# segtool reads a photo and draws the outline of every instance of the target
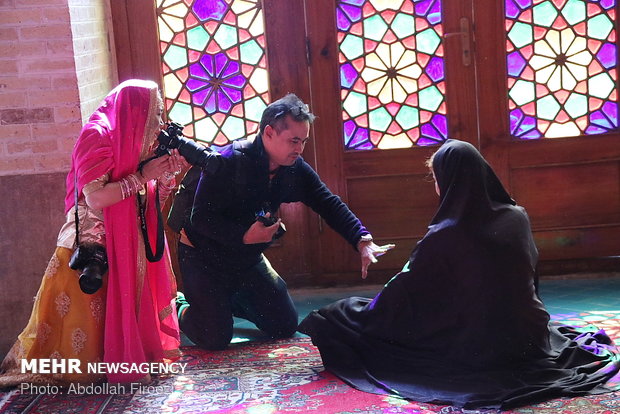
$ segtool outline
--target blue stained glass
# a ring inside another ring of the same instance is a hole
[[[524,9],[532,5],[532,0],[515,0],[517,4],[522,8],[520,9]]]
[[[342,31],[348,31],[351,26],[351,24],[349,20],[342,11],[341,11],[339,7],[336,11],[336,15],[337,25],[338,29]]]
[[[348,63],[341,66],[340,70],[341,84],[342,87],[349,89],[353,86],[357,78],[358,74],[352,64]]]
[[[511,76],[519,76],[526,66],[526,62],[525,60],[518,51],[508,54],[508,74]]]
[[[594,124],[602,127],[607,129],[611,129],[612,127],[611,123],[609,121],[603,114],[601,111],[596,111],[590,115],[590,121]]]
[[[348,16],[350,20],[354,23],[360,20],[362,16],[362,9],[359,7],[352,6],[346,5],[341,5],[341,8],[344,13]]]
[[[616,66],[616,55],[617,51],[615,45],[610,43],[605,43],[601,48],[597,54],[597,58],[606,69]]]
[[[602,109],[605,114],[607,117],[612,123],[615,128],[619,127],[618,126],[618,104],[615,102],[607,102],[603,105]]]
[[[592,125],[585,129],[586,134],[590,135],[590,134],[594,135],[595,134],[600,134],[608,132],[608,130]]]
[[[197,17],[201,20],[204,21],[208,19],[221,20],[224,16],[227,9],[226,3],[222,0],[196,0],[193,5],[192,8]]]
[[[518,17],[520,13],[520,9],[516,6],[513,0],[506,0],[505,5],[505,12],[507,17],[512,18],[514,19]]]
[[[436,0],[424,0],[416,3],[415,7],[415,11],[418,16],[426,16],[433,3]]]
[[[426,66],[425,71],[430,78],[435,82],[438,82],[444,79],[444,70],[443,59],[439,57],[433,57]]]
[[[433,6],[429,14],[428,15],[428,21],[432,24],[436,24],[440,22],[441,22],[441,3],[440,1],[436,1]]]

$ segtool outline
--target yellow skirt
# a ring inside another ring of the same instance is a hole
[[[88,373],[87,362],[101,362],[103,358],[103,346],[106,290],[107,284],[104,276],[104,286],[92,295],[83,293],[79,286],[77,272],[68,266],[72,250],[58,246],[49,262],[35,301],[29,321],[0,366],[0,387],[14,386],[25,382],[34,383],[65,385],[72,382],[89,383],[104,381],[104,375]],[[58,360],[75,359],[80,361],[79,366],[82,373],[67,373],[45,374],[22,372],[21,359],[54,359]]]

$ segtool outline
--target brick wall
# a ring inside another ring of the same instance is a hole
[[[47,263],[55,247],[57,234],[64,220],[65,177],[70,165],[70,154],[82,125],[83,117],[87,117],[116,82],[116,67],[109,39],[113,38],[111,32],[109,0],[0,0],[0,195],[0,285],[0,360],[8,350],[28,320],[33,301]]]
[[[112,27],[110,8],[108,1],[100,0],[68,0],[71,19],[71,27],[73,35],[73,43],[76,72],[79,88],[80,106],[82,119],[84,123],[92,113],[99,105],[102,99],[117,83],[115,55],[111,52],[114,48],[112,32],[107,29]]]
[[[111,26],[108,0],[0,0],[0,176],[57,172],[66,172],[69,167],[71,149],[82,125],[82,120],[87,118],[103,97],[116,83],[116,69],[110,41],[112,37],[108,30]]]

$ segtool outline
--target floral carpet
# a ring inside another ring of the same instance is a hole
[[[285,340],[234,344],[226,351],[214,352],[203,351],[193,347],[186,347],[181,362],[188,364],[184,374],[158,377],[151,384],[121,393],[102,393],[92,392],[84,394],[48,393],[21,393],[19,389],[0,393],[0,413],[100,413],[104,414],[123,413],[211,413],[256,414],[288,413],[391,414],[405,413],[420,414],[449,413],[453,414],[496,413],[496,410],[471,410],[407,401],[399,398],[364,393],[351,388],[323,369],[319,353],[307,337],[297,337]],[[594,396],[558,399],[505,412],[519,414],[610,414],[620,412],[620,390],[612,393]],[[609,311],[559,315],[555,315],[554,320],[575,326],[595,325],[602,328],[620,344],[620,311]],[[620,389],[620,374],[610,383]]]

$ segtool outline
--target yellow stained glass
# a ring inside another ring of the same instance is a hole
[[[390,135],[386,135],[383,137],[378,145],[378,149],[388,149],[405,148],[409,148],[413,146],[413,142],[409,139],[407,135],[403,133],[394,136]]]

